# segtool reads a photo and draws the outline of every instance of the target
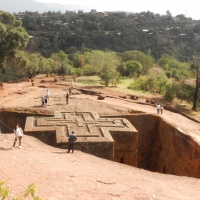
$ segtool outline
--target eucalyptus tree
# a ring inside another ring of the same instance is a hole
[[[4,67],[6,62],[7,58],[14,55],[16,51],[17,50],[26,46],[29,40],[29,36],[28,34],[22,26],[22,25],[21,21],[17,20],[16,19],[13,15],[7,12],[0,11],[0,67]]]
[[[116,86],[119,81],[120,77],[120,73],[116,70],[116,67],[111,65],[107,65],[106,67],[106,65],[102,68],[101,72],[101,76],[100,74],[101,79],[105,84],[108,87],[111,82],[112,86]]]
[[[41,57],[39,63],[39,71],[45,73],[46,73],[47,76],[51,75],[49,74],[53,71],[53,67],[57,64],[56,63],[52,58],[49,58]]]
[[[135,77],[139,77],[141,74],[143,67],[139,61],[131,60],[132,61],[127,61],[126,64],[126,69],[128,76]]]
[[[198,109],[199,92],[200,84],[200,76],[199,72],[200,74],[199,70],[200,60],[200,56],[196,56],[195,58],[194,56],[194,63],[195,61],[194,67],[196,70],[196,76],[195,85],[195,89],[193,99],[193,103],[192,110],[197,111]]]
[[[140,51],[134,50],[130,50],[132,51],[126,51],[122,56],[122,60],[125,62],[130,61],[134,61],[132,60],[140,62],[142,66],[142,70],[141,73],[143,74],[147,73],[148,69],[152,67],[154,63],[154,59],[151,55],[147,55]]]
[[[59,73],[63,75],[63,79],[65,79],[65,76],[66,74],[70,74],[72,69],[72,64],[70,60],[69,61],[68,56],[64,51],[60,51],[54,54],[50,57],[55,63],[54,63],[55,65],[52,70],[53,70],[53,72]]]
[[[40,72],[40,62],[41,58],[40,54],[36,54],[32,53],[31,54],[24,51],[18,51],[17,53],[16,51],[14,62],[14,68],[17,69],[18,72],[25,75],[26,76],[31,79],[33,76]]]

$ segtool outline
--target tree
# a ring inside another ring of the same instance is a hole
[[[127,72],[126,63],[124,62],[122,62],[118,64],[117,69],[120,73],[122,76],[128,76],[129,74]]]
[[[45,72],[47,75],[48,77],[49,75],[52,71],[54,66],[55,66],[56,63],[53,59],[49,58],[41,57],[39,62],[39,66],[40,72]]]
[[[90,52],[85,52],[84,55],[85,64],[90,64],[88,65],[93,66],[95,72],[96,71],[97,76],[98,75],[100,75],[102,70],[105,66],[115,66],[115,68],[120,61],[120,59],[115,52],[110,51],[106,52],[101,51],[97,50],[95,50]]]
[[[164,98],[169,101],[173,101],[176,96],[177,87],[176,84],[169,83],[166,87],[166,92],[165,90]]]
[[[51,56],[51,60],[52,58],[55,62],[55,66],[53,70],[58,73],[62,74],[63,75],[63,79],[65,79],[65,75],[70,73],[72,67],[69,59],[68,58],[67,54],[66,54],[62,51],[60,51],[56,53]]]
[[[7,12],[0,11],[0,68],[4,67],[7,59],[9,56],[13,56],[17,50],[21,48],[26,46],[29,40],[29,36],[28,34],[22,26],[22,25],[21,21],[17,20],[16,20],[14,16]]]
[[[105,52],[95,51],[95,55],[96,55],[98,59],[95,60],[92,58],[93,64],[98,66],[98,69],[97,69],[99,73],[101,78],[104,82],[107,87],[110,84],[108,83],[113,83],[115,86],[119,79],[119,72],[117,72],[116,67],[117,69],[117,65],[119,62],[120,61],[119,58],[116,53],[112,52]]]
[[[135,60],[136,61],[140,62],[143,67],[141,72],[143,73],[141,74],[145,74],[148,70],[152,66],[154,62],[154,58],[152,56],[144,54],[143,52],[134,50],[135,51],[127,51],[123,54],[122,59],[124,62],[131,61]]]
[[[141,75],[142,68],[143,68],[140,62],[138,61],[130,60],[132,61],[127,61],[126,63],[126,67],[127,73],[129,76],[133,76],[138,77]]]
[[[120,76],[119,72],[117,72],[115,67],[109,66],[104,66],[101,72],[101,76],[100,76],[102,80],[103,80],[107,88],[109,85],[109,83],[112,83],[112,86],[116,86],[117,82],[118,83]]]
[[[195,64],[196,72],[196,77],[195,86],[195,90],[193,98],[193,103],[192,110],[197,111],[198,105],[199,90],[200,84],[199,71],[199,67],[200,57],[195,57],[194,60],[195,58],[196,66]]]
[[[24,51],[18,51],[15,56],[14,63],[15,67],[13,67],[19,71],[17,72],[19,72],[26,75],[27,76],[31,79],[35,74],[39,72],[39,69],[41,57],[39,54],[30,54]]]

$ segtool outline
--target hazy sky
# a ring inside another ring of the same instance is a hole
[[[161,14],[165,14],[168,9],[174,17],[175,16],[179,14],[184,14],[186,17],[190,17],[194,19],[200,19],[200,0],[114,0],[61,0],[36,0],[34,1],[49,3],[71,4],[76,4],[81,6],[88,7],[92,9],[96,9],[98,11],[128,11],[135,12],[150,11],[156,14],[157,13]]]

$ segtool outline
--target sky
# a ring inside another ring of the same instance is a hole
[[[127,11],[134,12],[134,13],[146,11],[150,11],[154,13],[165,14],[169,10],[173,17],[180,14],[184,14],[186,17],[190,17],[197,20],[200,19],[200,0],[114,0],[61,0],[34,0],[38,2],[49,3],[70,4],[74,4],[95,9],[98,11]]]

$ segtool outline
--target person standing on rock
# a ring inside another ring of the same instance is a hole
[[[72,89],[74,86],[74,82],[72,78],[70,86]]]
[[[50,92],[48,88],[47,91],[46,97],[49,102],[50,96]]]
[[[41,98],[42,104],[42,108],[45,104],[45,96],[43,94]]]
[[[72,93],[72,87],[70,85],[69,90],[69,95],[73,94]]]
[[[158,115],[160,112],[160,104],[158,104],[156,105],[157,113]]]
[[[161,104],[160,106],[160,110],[161,116],[163,113],[164,108]]]
[[[73,154],[74,151],[75,143],[77,139],[77,137],[74,131],[72,131],[72,132],[69,136],[68,140],[69,146],[68,144],[68,149],[67,153],[71,153],[70,152],[71,149]]]
[[[66,102],[68,105],[69,99],[69,93],[67,91],[66,98]]]
[[[18,123],[16,126],[16,129],[14,129],[15,137],[15,138],[12,149],[14,149],[17,141],[19,138],[19,148],[18,146],[19,150],[21,147],[21,143],[23,135],[23,129],[22,131],[21,126],[20,128]]]

